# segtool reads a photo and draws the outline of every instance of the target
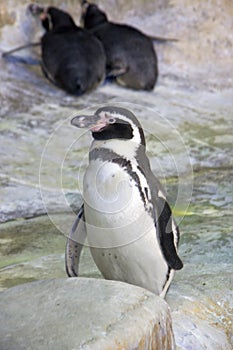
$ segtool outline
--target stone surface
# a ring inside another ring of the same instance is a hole
[[[19,284],[42,279],[46,279],[66,277],[64,252],[66,243],[66,237],[72,225],[74,216],[66,213],[49,216],[43,216],[25,220],[23,219],[0,224],[0,291]],[[92,259],[88,248],[84,248],[80,265],[81,273],[83,277],[102,277]],[[56,222],[56,225],[52,222]]]
[[[50,214],[67,211],[67,214],[72,211],[77,212],[81,205],[82,201],[82,197],[80,193],[69,192],[61,197],[61,193],[57,190],[51,191],[43,190],[43,193],[46,198],[45,202],[38,185],[32,184],[27,184],[13,180],[1,178],[1,173],[0,175],[0,182],[3,185],[0,190],[1,197],[5,198],[3,203],[0,206],[1,209],[0,214],[0,223],[22,218],[26,218],[26,219],[47,214],[49,208]]]
[[[81,279],[60,279],[35,282],[15,287],[1,293],[0,298],[0,319],[1,323],[0,338],[0,348],[6,350],[33,350],[37,349],[44,350],[80,350],[102,350],[113,349],[136,350],[175,349],[170,315],[168,306],[164,300],[143,289],[120,282],[79,278]]]
[[[185,217],[182,227],[184,234],[181,239],[180,251],[184,264],[184,268],[181,273],[177,273],[168,294],[166,299],[170,306],[172,311],[172,318],[176,343],[179,349],[193,349],[197,350],[214,349],[231,350],[233,345],[233,322],[232,318],[233,312],[233,272],[232,255],[228,253],[233,250],[232,229],[229,225],[232,214],[221,216],[218,212],[213,212],[211,222],[211,231],[209,228],[209,217]],[[186,234],[184,233],[189,230],[192,224],[192,233]]]

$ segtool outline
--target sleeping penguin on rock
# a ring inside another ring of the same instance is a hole
[[[147,36],[140,31],[128,25],[113,23],[107,20],[107,15],[94,4],[90,4],[84,0],[82,3],[82,20],[85,28],[89,30],[93,34],[102,42],[106,55],[107,60],[106,67],[106,77],[115,78],[117,83],[126,87],[137,90],[153,90],[157,80],[158,74],[158,69],[157,56],[153,46],[153,42],[151,38]]]
[[[72,119],[71,124],[79,128],[88,128],[92,133],[94,139],[90,148],[89,157],[89,163],[83,181],[83,204],[74,223],[67,241],[66,252],[66,269],[68,276],[77,278],[78,274],[81,251],[86,239],[95,263],[105,279],[117,280],[140,286],[164,298],[176,270],[180,270],[183,266],[182,262],[177,253],[179,238],[179,229],[174,219],[164,191],[160,183],[151,171],[150,164],[145,152],[145,139],[142,127],[136,117],[127,109],[109,106],[98,109],[93,116],[78,116]]]
[[[32,3],[29,8],[32,14],[40,17],[42,25],[46,31],[41,40],[42,54],[42,69],[46,77],[54,84],[71,94],[77,95],[81,95],[86,92],[93,89],[105,79],[105,69],[106,59],[104,50],[99,40],[86,30],[77,26],[69,14],[57,8],[53,7],[44,8]]]

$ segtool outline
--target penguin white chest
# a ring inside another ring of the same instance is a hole
[[[87,216],[86,221],[91,224],[102,227],[114,227],[119,225],[123,219],[131,221],[140,215],[144,214],[145,210],[143,201],[141,199],[139,190],[133,179],[127,171],[117,164],[110,162],[101,162],[99,159],[91,162],[86,172],[84,179],[84,191],[83,193],[86,210],[85,211]]]
[[[92,208],[102,212],[102,213],[120,210],[124,207],[124,203],[130,200],[132,193],[132,185],[129,177],[126,172],[120,169],[118,165],[113,163],[107,162],[102,162],[97,160],[91,162],[86,172],[84,179],[84,201],[92,206]]]
[[[145,209],[145,204],[142,200],[140,192],[137,185],[130,174],[123,168],[117,164],[110,162],[102,162],[98,160],[91,162],[86,172],[84,179],[84,190],[83,194],[84,198],[85,218],[89,243],[93,246],[104,248],[124,245],[137,239],[154,226],[153,220]],[[148,201],[148,208],[151,206]]]

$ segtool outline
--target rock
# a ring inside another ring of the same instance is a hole
[[[39,189],[38,184],[30,185],[6,180],[4,181],[0,176],[0,182],[1,186],[0,191],[0,196],[5,199],[0,205],[0,222],[4,222],[14,220],[20,218],[29,218],[41,215],[50,214],[67,211],[68,212],[77,212],[82,203],[82,199],[81,194],[73,192],[69,192],[61,197],[61,193],[57,190],[51,191],[51,192]]]
[[[136,349],[151,350],[156,349],[171,350],[175,348],[169,307],[165,301],[144,289],[116,281],[108,281],[96,279],[74,278],[68,279],[45,280],[26,284],[11,288],[1,293],[0,304],[1,313],[0,318],[1,325],[0,336],[0,348],[6,350],[38,349],[43,350],[61,350],[68,349],[79,350]]]
[[[46,211],[42,202],[39,189],[36,189],[32,187],[23,185],[21,184],[7,183],[7,185],[1,187],[0,193],[4,199],[5,197],[4,203],[1,203],[0,222],[4,222],[12,220],[19,218],[29,218],[35,216],[46,214]]]
[[[42,279],[60,278],[67,277],[65,270],[65,260],[64,256],[66,241],[66,235],[70,231],[74,219],[73,214],[66,213],[64,214],[59,214],[47,216],[45,215],[25,220],[16,220],[0,224],[0,291],[24,283]],[[80,264],[81,277],[100,277],[101,275],[96,266],[91,256],[89,247],[84,247]]]
[[[188,231],[192,223],[192,233],[185,234],[181,237],[180,254],[183,258],[184,268],[181,272],[176,274],[166,299],[171,308],[173,327],[176,343],[179,349],[188,349],[203,350],[207,349],[216,350],[222,349],[227,350],[232,350],[233,340],[232,315],[233,313],[233,294],[232,257],[229,253],[233,248],[232,233],[229,223],[231,221],[232,213],[227,216],[225,211],[225,216],[217,216],[214,211],[211,223],[211,231],[209,228],[209,217],[186,217],[182,225],[184,232]]]
[[[178,285],[176,290],[173,290],[167,299],[172,311],[172,319],[175,338],[178,350],[185,349],[203,350],[207,349],[216,350],[220,349],[231,350],[233,345],[232,328],[232,306],[229,300],[232,296],[232,292],[229,291],[230,285],[228,281],[225,291],[226,295],[222,295],[221,292],[224,294],[224,289],[217,288],[211,292],[208,287],[206,292],[204,286],[201,294],[200,288],[193,287],[193,291],[191,292],[192,285],[186,288],[184,284]],[[204,276],[194,281],[198,283],[202,280],[208,279],[208,285],[211,277],[216,284],[217,277],[212,275],[208,276]],[[218,278],[219,282],[222,283],[228,278],[230,282],[231,275],[224,272],[224,276]],[[188,295],[187,294],[187,289],[189,290]]]

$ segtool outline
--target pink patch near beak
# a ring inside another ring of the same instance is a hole
[[[92,125],[94,126],[89,129],[93,132],[98,132],[100,131],[109,124],[108,116],[104,113],[103,113],[99,115],[101,116],[100,117],[97,123],[98,124]]]
[[[106,125],[107,124],[103,122],[101,123],[100,121],[100,123],[90,128],[91,131],[94,132],[98,132],[103,129]]]
[[[39,17],[40,17],[40,20],[43,21],[48,17],[47,13],[43,12],[42,12]]]

